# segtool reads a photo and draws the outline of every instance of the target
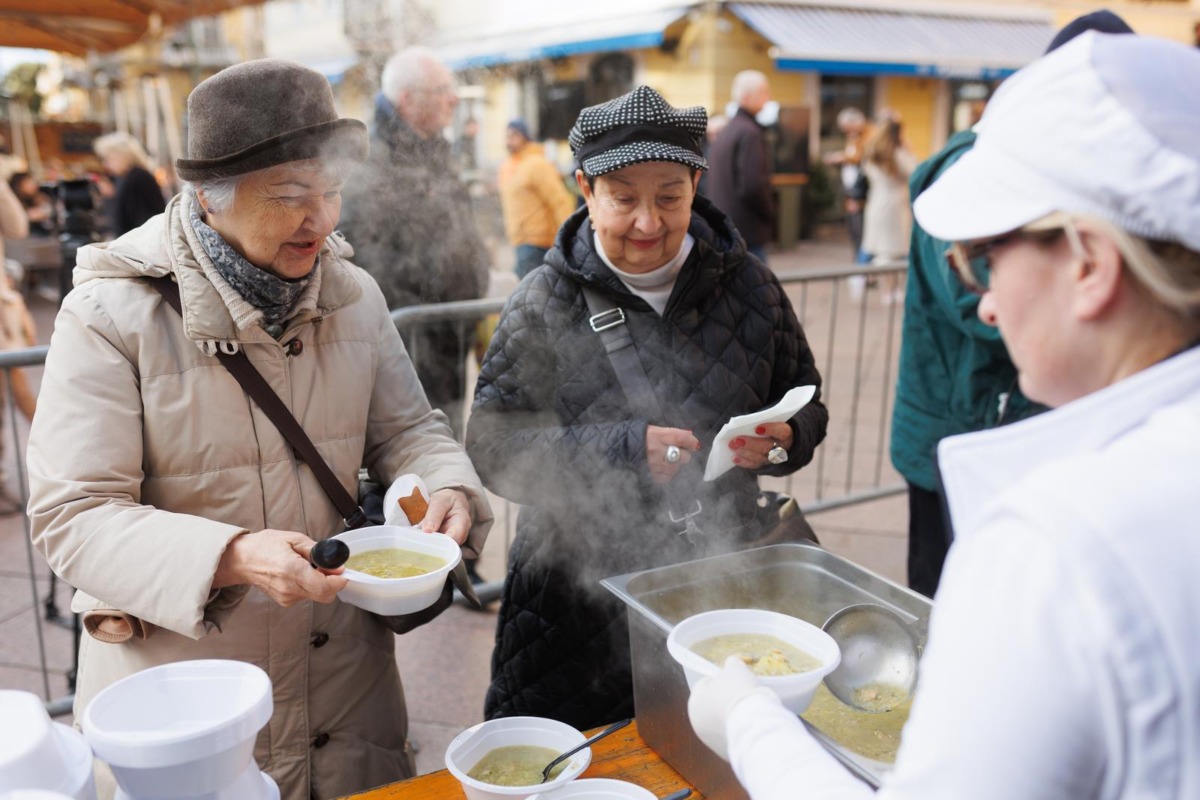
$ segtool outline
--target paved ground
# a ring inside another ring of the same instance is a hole
[[[830,434],[815,462],[800,472],[789,488],[806,504],[899,481],[886,459],[886,431],[898,338],[899,308],[883,303],[887,279],[860,300],[854,299],[843,281],[788,287],[826,381],[825,398],[831,412]],[[455,606],[432,624],[398,639],[396,650],[409,700],[411,729],[421,773],[441,768],[445,745],[456,733],[480,720],[495,626],[495,609],[477,613]],[[20,514],[0,518],[0,688],[17,688],[61,698],[67,691],[66,674],[72,663],[71,631],[52,625],[42,626],[49,675],[48,687],[41,674],[37,617],[49,589],[49,576],[40,556],[32,556],[38,601],[34,601],[25,528]],[[896,581],[904,581],[907,513],[903,496],[809,517],[823,543],[830,549]],[[849,247],[835,232],[822,241],[803,243],[792,251],[771,254],[771,265],[779,269],[849,266]],[[509,526],[502,515],[479,569],[489,579],[503,576]],[[4,456],[10,493],[18,491],[8,417],[4,418]],[[35,299],[33,305],[43,340],[48,340],[54,308],[51,304]],[[70,592],[60,583],[56,597],[61,611],[67,612]]]

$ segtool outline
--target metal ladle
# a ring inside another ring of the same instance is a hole
[[[821,628],[837,642],[842,652],[839,667],[824,678],[825,685],[840,701],[858,710],[870,713],[886,712],[906,702],[915,690],[919,658],[921,654],[922,629],[927,625],[927,617],[910,623],[890,608],[875,604],[855,604],[835,612]],[[889,703],[866,702],[869,688],[874,686],[897,687],[902,692]]]

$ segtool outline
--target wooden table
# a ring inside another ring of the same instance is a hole
[[[638,732],[636,722],[592,746],[592,762],[581,778],[610,778],[624,780],[640,785],[660,797],[684,788],[693,788],[693,793],[688,800],[704,800],[702,796],[653,750],[648,747]],[[460,784],[448,771],[442,770],[405,781],[395,783],[351,796],[356,800],[451,800],[465,797]]]

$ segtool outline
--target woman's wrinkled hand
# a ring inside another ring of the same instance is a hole
[[[243,534],[230,541],[220,559],[212,586],[216,589],[237,585],[248,585],[256,587],[281,606],[289,607],[303,600],[331,603],[348,582],[340,569],[328,573],[313,568],[308,559],[309,552],[316,542],[299,532],[266,529],[253,533]]]
[[[422,529],[426,532],[440,532],[445,534],[461,546],[465,543],[473,522],[470,510],[470,500],[467,494],[460,489],[446,488],[434,491],[431,495],[427,512],[421,523]]]
[[[756,470],[773,466],[767,459],[767,455],[777,444],[789,452],[794,442],[792,427],[786,422],[764,423],[756,428],[756,436],[738,436],[728,444],[734,452],[734,465],[745,469]]]
[[[659,484],[669,483],[674,477],[682,466],[690,461],[692,453],[700,449],[700,442],[690,431],[673,428],[667,428],[649,425],[646,434],[646,446],[648,467],[653,481]],[[673,462],[668,459],[668,450],[672,445],[680,450],[678,461]]]

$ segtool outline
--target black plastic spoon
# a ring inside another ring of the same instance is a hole
[[[565,759],[601,739],[630,724],[633,720],[630,718],[618,722],[611,725],[599,733],[570,750],[565,752],[557,757],[546,766],[542,772],[542,783],[548,782],[551,770]]]
[[[309,559],[314,568],[325,570],[335,570],[344,565],[350,555],[350,549],[344,541],[337,539],[326,539],[315,544],[310,550]]]

